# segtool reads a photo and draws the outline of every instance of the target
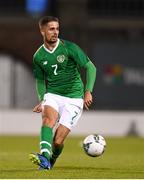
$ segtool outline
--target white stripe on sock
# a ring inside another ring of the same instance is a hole
[[[41,141],[40,144],[41,145],[42,144],[46,144],[50,146],[51,148],[51,144],[49,142],[45,141]]]
[[[42,155],[43,152],[47,152],[50,156],[51,155],[50,151],[47,149],[45,148],[40,150]]]

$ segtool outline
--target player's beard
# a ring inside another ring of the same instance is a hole
[[[58,38],[57,36],[53,36],[49,39],[45,38],[45,42],[52,45],[53,44],[55,44],[57,42]]]

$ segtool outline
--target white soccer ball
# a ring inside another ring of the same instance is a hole
[[[106,147],[106,142],[103,136],[95,134],[91,134],[93,135],[89,135],[84,139],[83,144],[83,148],[86,154],[90,156],[95,157],[101,156],[104,152]]]

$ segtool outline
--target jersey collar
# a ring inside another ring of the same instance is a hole
[[[50,50],[46,48],[44,44],[42,45],[45,50],[50,53],[53,53],[57,48],[59,44],[60,40],[58,38],[56,45],[51,52]]]

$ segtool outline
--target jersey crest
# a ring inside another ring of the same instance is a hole
[[[59,63],[63,63],[66,58],[65,55],[59,55],[57,56],[57,60]]]

